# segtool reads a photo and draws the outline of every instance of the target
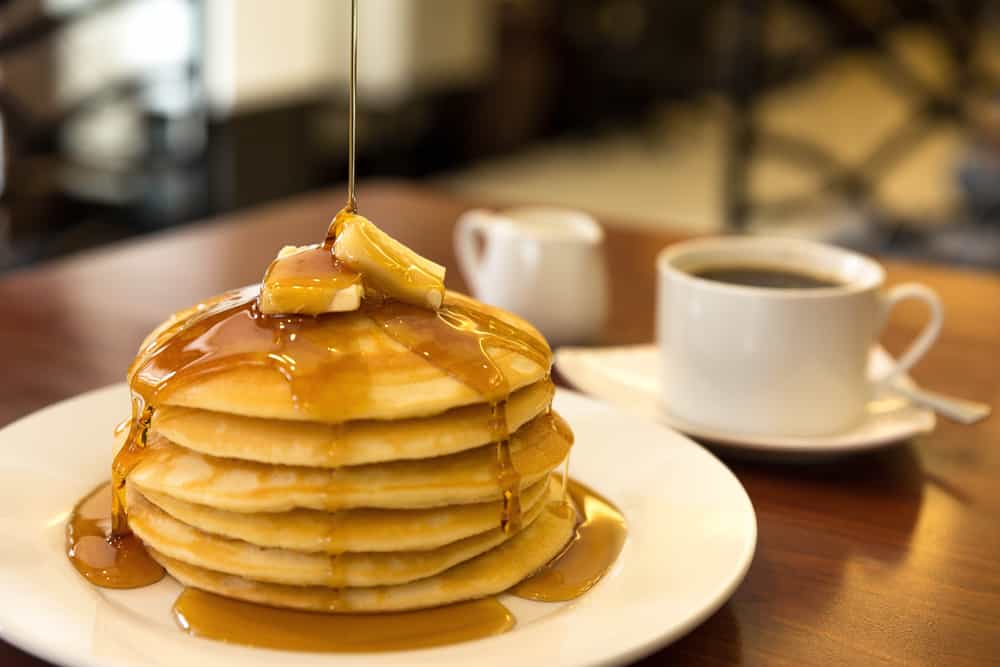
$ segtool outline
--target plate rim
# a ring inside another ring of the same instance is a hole
[[[596,667],[602,665],[620,664],[638,659],[682,638],[700,625],[726,603],[744,581],[755,557],[759,538],[757,513],[746,489],[729,467],[704,446],[664,424],[640,418],[646,426],[666,432],[681,442],[697,456],[702,456],[737,490],[742,512],[746,515],[742,527],[741,538],[745,545],[741,554],[734,554],[733,570],[724,583],[705,597],[707,601],[680,623],[643,641],[576,664]],[[135,667],[136,661],[110,655],[98,656],[91,652],[69,656],[60,644],[18,623],[3,622],[7,612],[7,605],[0,605],[0,638],[22,651],[60,667]],[[95,400],[96,395],[125,391],[125,383],[113,383],[63,399],[20,417],[0,427],[0,439],[9,435],[8,431],[23,428],[29,421],[42,420],[73,403]],[[571,389],[557,387],[557,400],[579,401],[582,408],[607,412],[631,419],[636,418],[620,407]],[[436,651],[452,647],[446,646],[385,654],[399,656],[416,656],[415,663],[421,664]],[[490,643],[509,640],[510,634],[470,641],[487,649]],[[240,650],[260,651],[287,656],[288,652],[236,646]],[[187,641],[218,643],[211,640],[196,639],[179,632],[179,637]],[[10,464],[9,457],[0,457],[0,468]],[[328,655],[338,657],[358,655],[333,653]],[[598,485],[598,480],[583,480]]]
[[[729,601],[745,580],[756,555],[759,537],[758,518],[755,507],[745,487],[729,466],[713,452],[684,433],[666,424],[642,418],[653,426],[667,431],[698,451],[720,469],[739,490],[749,512],[748,546],[740,561],[735,575],[713,595],[713,600],[669,633],[665,633],[613,658],[586,663],[587,667],[594,667],[638,660],[681,639],[698,627]],[[571,388],[557,387],[556,394],[561,394],[602,409],[629,415],[623,408]]]

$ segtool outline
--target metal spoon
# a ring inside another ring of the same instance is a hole
[[[913,403],[930,409],[945,417],[963,424],[972,424],[986,418],[991,412],[991,405],[950,396],[920,388],[914,385],[908,385],[898,382],[890,382],[888,389],[904,397]]]

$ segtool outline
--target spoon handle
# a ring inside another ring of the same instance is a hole
[[[963,424],[972,424],[981,420],[988,416],[991,411],[991,407],[983,403],[949,396],[917,387],[904,385],[898,382],[894,382],[889,385],[892,391],[905,397],[912,402],[935,411],[943,416]]]

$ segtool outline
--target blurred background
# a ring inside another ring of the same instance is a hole
[[[1000,270],[1000,3],[977,0],[360,0],[359,173],[363,179],[398,176],[487,201],[555,203],[589,209],[608,223],[805,236],[829,240],[872,252]],[[86,248],[342,182],[346,177],[346,100],[348,0],[0,0],[0,271]]]

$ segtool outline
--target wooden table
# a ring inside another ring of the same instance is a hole
[[[811,466],[729,462],[752,499],[759,518],[759,546],[747,578],[731,600],[694,632],[649,659],[648,664],[868,664],[886,662],[937,665],[979,665],[1000,662],[1000,418],[995,417],[970,428],[941,421],[936,431],[920,441],[834,463]],[[316,241],[344,198],[339,191],[307,196],[19,272],[0,278],[0,300],[6,314],[0,322],[0,424],[77,393],[121,380],[142,336],[169,312],[225,289],[256,281],[281,244]],[[941,340],[913,374],[928,387],[997,404],[1000,397],[1000,279],[994,275],[888,262],[890,283],[917,279],[937,289],[948,308]],[[393,235],[448,266],[450,286],[463,288],[450,243],[453,220],[471,204],[418,187],[387,183],[361,188],[361,209]],[[606,343],[633,343],[653,340],[654,255],[677,234],[609,228],[606,246],[612,274],[612,322],[605,335]],[[919,306],[895,314],[883,340],[897,352],[924,322]],[[0,642],[0,665],[44,664]]]

